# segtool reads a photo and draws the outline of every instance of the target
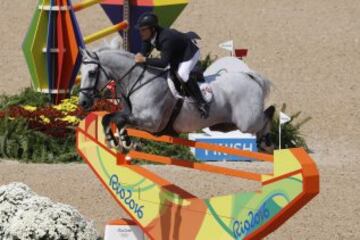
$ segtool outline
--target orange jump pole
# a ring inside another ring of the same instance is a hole
[[[259,153],[225,147],[214,144],[199,142],[168,136],[163,136],[157,137],[149,133],[143,131],[132,129],[127,129],[128,133],[130,136],[142,138],[154,141],[162,142],[181,145],[214,151],[227,153],[231,155],[237,155],[243,157],[247,157],[251,159],[259,160],[260,161],[273,162],[273,156],[269,154]]]
[[[85,44],[87,44],[95,41],[113,33],[126,29],[128,26],[128,22],[126,21],[124,21],[110,27],[104,29],[100,31],[85,37],[84,40]]]

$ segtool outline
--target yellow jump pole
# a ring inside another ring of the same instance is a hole
[[[98,32],[85,37],[83,41],[87,44],[95,41],[106,36],[118,31],[126,29],[128,26],[128,22],[126,21],[124,21],[110,27],[104,29]],[[79,74],[76,79],[75,84],[80,84],[81,78],[81,77]]]
[[[87,44],[95,41],[106,36],[118,31],[126,29],[128,26],[128,22],[126,21],[124,21],[110,27],[104,29],[100,31],[85,37],[84,40],[85,44]]]
[[[78,3],[74,4],[73,5],[73,10],[75,11],[79,11],[83,9],[87,8],[93,5],[100,3],[103,0],[85,0]]]

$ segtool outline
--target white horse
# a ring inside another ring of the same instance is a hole
[[[225,132],[238,129],[244,133],[256,134],[259,140],[269,145],[268,137],[272,118],[275,110],[273,106],[264,111],[264,101],[270,90],[270,81],[253,71],[242,61],[233,57],[225,57],[214,62],[205,72],[205,79],[212,91],[212,99],[210,103],[210,110],[208,119],[202,119],[194,102],[187,99],[181,103],[170,89],[167,82],[168,74],[165,70],[135,64],[134,55],[121,49],[114,49],[109,46],[96,51],[82,50],[83,58],[81,86],[79,97],[79,104],[86,109],[91,108],[99,92],[106,87],[110,80],[116,80],[117,90],[117,97],[122,101],[123,110],[105,115],[102,122],[107,141],[113,145],[120,145],[122,150],[129,150],[132,144],[124,128],[131,127],[146,131],[155,134],[171,134],[193,132],[208,127],[214,130]],[[120,141],[113,134],[110,127],[110,123],[115,123],[119,131]]]

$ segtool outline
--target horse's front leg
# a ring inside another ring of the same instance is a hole
[[[132,143],[130,138],[127,134],[125,127],[125,126],[128,122],[129,117],[126,113],[122,112],[114,112],[116,113],[111,113],[104,116],[102,120],[102,123],[107,143],[112,147],[116,147],[120,149],[122,151],[128,151],[132,147]],[[117,137],[112,131],[111,127],[111,123],[115,123],[117,127],[119,134]]]
[[[109,147],[115,147],[119,146],[119,141],[115,136],[112,130],[111,129],[111,125],[114,113],[109,113],[111,114],[107,114],[102,118],[102,122],[103,130],[105,135],[105,139],[108,146]]]

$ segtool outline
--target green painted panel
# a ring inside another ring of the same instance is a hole
[[[31,50],[31,49],[33,42],[36,29],[39,22],[41,9],[40,11],[39,9],[39,5],[45,0],[39,0],[35,10],[35,12],[33,16],[27,33],[23,42],[23,43],[22,47],[25,58],[32,80],[32,84],[34,89],[38,89],[39,83],[38,77],[35,70],[35,64],[32,57]]]
[[[47,45],[48,25],[49,18],[48,11],[41,10],[40,17],[35,34],[34,40],[31,51],[32,52],[33,60],[35,64],[35,70],[38,76],[39,81],[39,85],[38,87],[42,89],[48,89],[48,85],[47,62],[46,55],[47,54],[43,53],[43,47],[44,49]],[[42,5],[50,5],[50,0],[44,0]]]
[[[173,5],[156,7],[154,8],[154,12],[159,16],[160,20],[160,25],[165,27],[169,27],[174,23],[178,16],[179,16],[186,6],[185,4],[180,4],[178,5]]]

